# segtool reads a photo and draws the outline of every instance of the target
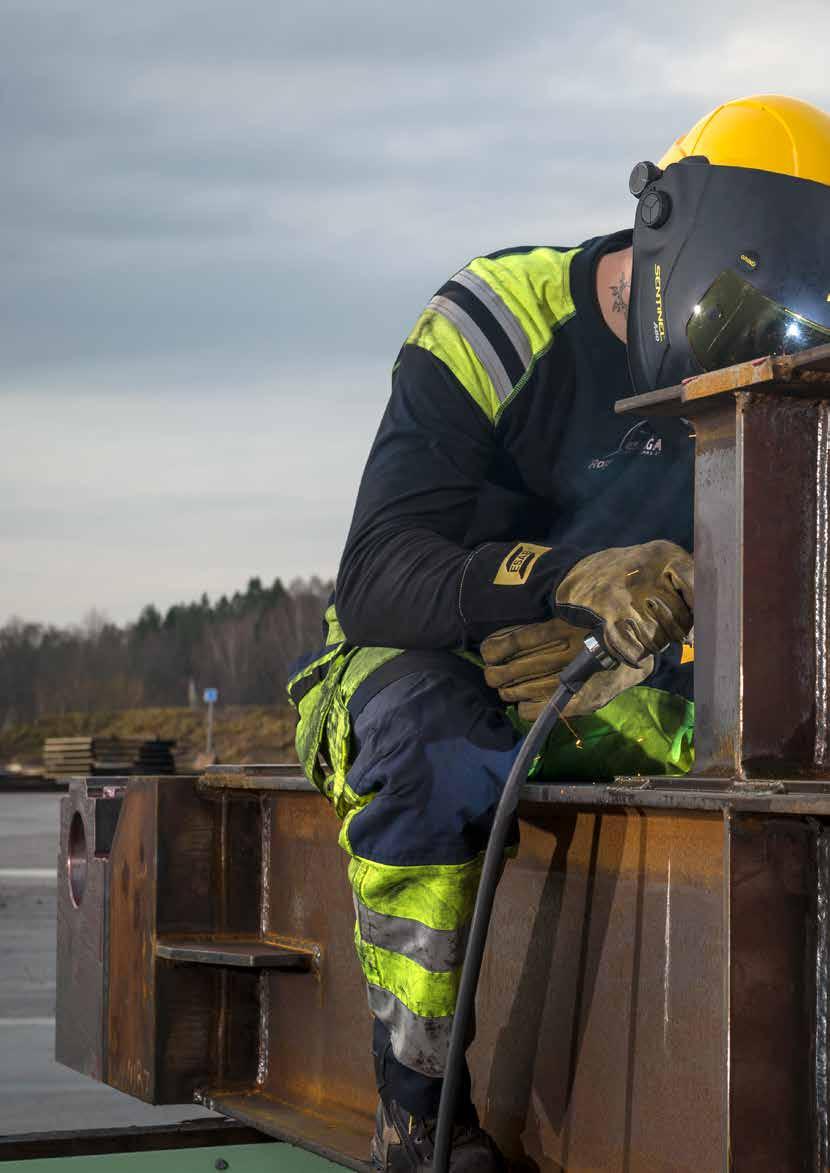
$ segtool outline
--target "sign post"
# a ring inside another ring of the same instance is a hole
[[[218,689],[214,687],[204,689],[203,698],[208,707],[207,715],[206,738],[206,755],[211,756],[213,752],[213,706],[218,700]]]

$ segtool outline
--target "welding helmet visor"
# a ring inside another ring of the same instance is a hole
[[[705,372],[767,355],[786,354],[830,343],[830,326],[823,326],[767,297],[734,270],[725,270],[715,280],[693,308],[686,331],[692,354]]]

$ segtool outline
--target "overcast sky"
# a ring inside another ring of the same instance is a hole
[[[140,5],[108,0],[0,0],[0,148],[2,160],[0,333],[0,616],[74,623],[93,605],[120,621],[135,617],[142,605],[231,592],[256,573],[266,579],[335,571],[362,466],[388,393],[388,371],[404,336],[435,289],[471,256],[517,243],[568,244],[627,225],[634,215],[626,179],[634,161],[659,157],[668,143],[720,100],[763,91],[790,92],[829,108],[830,4],[821,2],[538,3],[527,0],[377,0],[141,0]]]

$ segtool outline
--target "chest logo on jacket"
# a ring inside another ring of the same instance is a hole
[[[602,470],[606,469],[621,458],[637,456],[644,457],[654,457],[662,455],[663,449],[663,440],[655,434],[647,421],[641,421],[629,429],[624,435],[616,449],[602,457],[593,458],[588,465],[589,470]]]

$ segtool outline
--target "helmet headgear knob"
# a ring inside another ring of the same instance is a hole
[[[643,197],[639,206],[639,214],[644,224],[649,228],[656,229],[664,225],[671,215],[671,199],[667,192],[658,190],[653,190]]]
[[[629,180],[629,189],[632,195],[639,199],[649,185],[662,176],[663,172],[657,165],[649,161],[644,161],[636,164],[631,172]]]

